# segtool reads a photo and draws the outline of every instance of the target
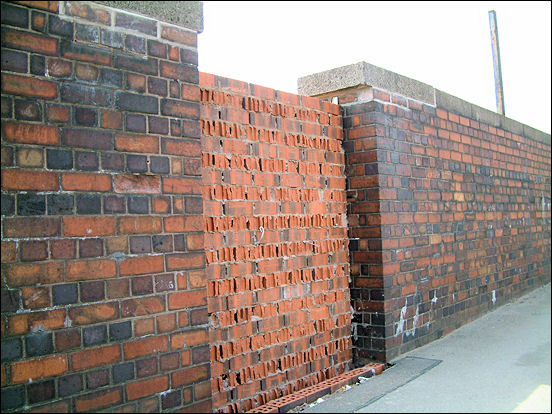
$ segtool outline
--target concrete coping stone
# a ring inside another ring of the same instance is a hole
[[[203,1],[94,1],[94,3],[102,4],[117,9],[139,13],[145,16],[192,30],[198,33],[203,31]]]
[[[451,95],[437,89],[432,86],[365,62],[356,63],[301,77],[297,80],[298,94],[323,98],[335,96],[343,92],[364,89],[373,87],[414,99],[425,103],[507,131],[522,136],[550,145],[551,141],[551,135],[514,120]]]

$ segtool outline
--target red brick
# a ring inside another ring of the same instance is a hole
[[[114,235],[115,233],[115,217],[97,217],[93,216],[91,217],[63,217],[63,235],[71,237],[92,237]]]
[[[119,151],[123,151],[145,153],[159,153],[159,138],[154,136],[148,135],[139,135],[121,134],[116,136],[115,144],[115,148]]]
[[[203,231],[203,216],[172,216],[170,217],[164,217],[164,223],[165,231],[172,233],[186,232]]]
[[[165,311],[165,307],[164,298],[161,296],[152,296],[154,297],[139,298],[126,300],[121,302],[121,313],[123,317],[141,316],[143,315],[159,313]]]
[[[161,38],[165,39],[188,46],[197,47],[197,34],[194,32],[185,30],[170,26],[161,25]]]
[[[132,359],[143,356],[148,355],[164,352],[168,351],[168,340],[167,336],[157,336],[132,342],[128,342],[123,345],[124,353],[126,360]]]
[[[2,190],[23,190],[46,191],[59,191],[59,185],[58,181],[59,177],[57,173],[44,171],[7,169],[2,171]]]
[[[159,217],[128,216],[126,217],[120,217],[118,225],[118,234],[139,234],[162,233],[162,223]]]
[[[84,325],[117,319],[119,316],[119,309],[116,302],[110,302],[106,303],[102,303],[77,307],[69,310],[69,316],[74,324],[79,325]]]
[[[24,307],[29,309],[33,309],[46,308],[50,306],[49,288],[45,287],[29,287],[21,289],[21,293]]]
[[[121,360],[121,354],[120,345],[113,345],[76,352],[70,355],[72,370],[77,371],[116,362]]]
[[[168,304],[169,310],[184,309],[192,307],[203,306],[207,305],[206,298],[207,294],[205,290],[201,289],[202,290],[190,291],[185,291],[169,294],[168,299]]]
[[[123,275],[146,274],[151,273],[159,273],[164,271],[164,263],[162,254],[157,256],[134,257],[123,260],[120,264],[120,274]]]
[[[111,21],[111,14],[109,11],[78,2],[73,1],[67,3],[66,8],[67,14],[73,16],[77,16],[90,21],[107,25],[110,25]]]
[[[30,7],[44,10],[56,13],[58,12],[58,6],[59,2],[57,1],[25,1],[19,0],[21,1],[14,1],[14,3],[25,5]]]
[[[3,36],[3,46],[11,47],[16,49],[29,51],[41,54],[52,55],[57,55],[58,43],[57,39],[51,38],[41,35],[10,29],[5,29]]]
[[[161,180],[159,176],[133,175],[115,175],[113,178],[113,191],[116,193],[128,193],[151,194],[158,194],[161,192],[160,187]]]
[[[111,191],[111,176],[102,174],[90,174],[68,173],[63,173],[61,178],[62,188],[67,191]]]
[[[209,339],[208,336],[208,331],[205,329],[197,329],[199,330],[182,331],[184,332],[176,333],[171,335],[171,350],[177,350],[186,347],[191,347],[203,344],[207,344]]]
[[[167,270],[180,270],[185,269],[200,268],[204,266],[205,259],[203,258],[205,257],[203,252],[198,252],[196,253],[179,253],[171,254],[166,256]]]
[[[29,97],[35,97],[49,99],[55,99],[58,95],[57,85],[55,82],[29,77],[7,74],[2,74],[2,93],[21,95]]]
[[[57,218],[29,217],[17,217],[13,218],[5,218],[3,223],[4,237],[38,237],[59,236],[60,232],[60,220]],[[6,170],[2,171],[2,179],[4,179]]]
[[[11,335],[24,334],[35,330],[39,328],[44,329],[51,329],[51,330],[63,328],[65,323],[66,313],[64,309],[59,309],[57,310],[36,312],[20,314],[9,317],[8,322],[8,330]]]
[[[126,388],[128,400],[133,400],[138,399],[143,397],[161,392],[169,388],[169,379],[168,375],[151,378],[146,379],[132,383],[127,384]]]
[[[60,282],[64,280],[64,267],[63,263],[55,262],[46,262],[48,263],[14,264],[6,265],[5,270],[5,274],[6,280],[10,286],[14,287],[23,286],[31,286],[39,283],[42,284],[48,284]]]
[[[79,261],[67,262],[67,281],[102,279],[114,277],[116,276],[116,262],[113,260],[81,260]]]
[[[4,131],[4,139],[11,142],[28,144],[51,145],[59,145],[60,140],[59,137],[59,128],[51,126],[32,124],[24,124],[8,122],[4,122],[2,126]]]
[[[200,178],[185,178],[163,177],[162,182],[162,188],[164,193],[179,194],[202,194],[202,187]]]
[[[195,367],[179,370],[171,374],[172,382],[172,387],[177,387],[181,385],[187,385],[203,380],[207,380],[209,375],[208,369],[208,365],[201,366]]]
[[[42,379],[60,375],[67,372],[67,359],[66,355],[58,355],[60,356],[55,356],[20,362],[14,362],[11,367],[12,379],[12,383],[14,384],[26,382],[30,380],[36,381]]]

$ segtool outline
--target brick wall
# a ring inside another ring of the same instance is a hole
[[[351,361],[350,310],[344,160],[340,111],[338,105],[208,74],[200,74],[205,230],[205,242],[210,330],[213,407],[222,412],[243,412],[347,370]]]
[[[210,385],[206,289],[204,278],[205,256],[202,244],[203,233],[197,47],[197,32],[136,15],[84,2],[22,1],[2,4],[2,136],[2,411],[87,411],[107,408],[143,412],[173,409],[210,411]]]
[[[356,358],[390,360],[401,354],[438,338],[492,309],[550,281],[550,186],[551,182],[550,143],[527,137],[515,122],[516,133],[473,117],[462,116],[457,111],[425,103],[376,88],[361,88],[353,91],[343,91],[339,99],[344,109],[345,148],[347,155],[348,189],[350,235],[359,239],[351,242],[351,296],[355,311],[354,324]],[[474,108],[473,114],[484,111]]]

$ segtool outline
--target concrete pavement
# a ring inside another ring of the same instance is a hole
[[[394,366],[360,384],[354,385],[348,390],[323,397],[324,401],[312,406],[298,407],[292,411],[308,413],[453,412],[551,412],[551,285],[550,283],[511,303],[507,304],[438,340],[408,353],[391,362]]]

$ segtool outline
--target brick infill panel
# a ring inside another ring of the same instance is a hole
[[[351,385],[355,383],[360,376],[369,377],[381,374],[385,367],[385,363],[370,363],[362,367],[357,368],[321,382],[315,385],[307,387],[292,394],[287,395],[271,401],[263,405],[248,411],[248,413],[284,413],[304,403],[312,403],[322,396],[333,393],[345,385]]]

